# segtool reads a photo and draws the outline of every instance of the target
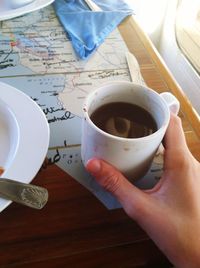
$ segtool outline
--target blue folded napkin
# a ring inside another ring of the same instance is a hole
[[[133,12],[126,3],[122,0],[93,0],[103,11],[97,12],[91,11],[88,7],[84,0],[55,0],[53,4],[56,13],[60,21],[68,34],[69,37],[76,52],[81,59],[87,58],[104,40],[108,36],[111,31],[115,29],[122,20],[127,16],[132,14]]]

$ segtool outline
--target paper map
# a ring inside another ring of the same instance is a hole
[[[81,109],[83,101],[89,92],[106,82],[116,80],[125,80],[130,81],[130,76],[126,60],[125,54],[128,50],[118,30],[113,31],[105,41],[93,55],[87,60],[79,60],[74,53],[72,46],[65,32],[59,22],[51,5],[38,11],[10,20],[0,22],[0,80],[13,86],[30,96],[41,108],[47,117],[50,127],[50,142],[48,154],[48,164],[56,164],[92,192],[102,201],[107,208],[111,209],[121,207],[116,200],[99,186],[89,174],[87,174],[82,164],[80,154],[81,132]],[[157,175],[155,175],[149,184],[155,184]],[[160,171],[160,165],[157,170],[154,166],[155,172]],[[139,184],[143,185],[143,180]]]

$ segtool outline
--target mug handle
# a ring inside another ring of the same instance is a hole
[[[164,100],[167,104],[171,112],[175,114],[176,115],[177,115],[180,109],[180,103],[176,97],[172,94],[169,92],[162,92],[164,93],[160,93],[160,95]],[[156,156],[158,160],[159,163],[162,164],[163,164],[163,160],[164,148],[162,143],[161,143],[157,151]]]
[[[180,103],[176,97],[172,94],[169,92],[162,92],[164,93],[160,93],[160,96],[164,99],[168,106],[171,112],[177,115],[180,109]]]

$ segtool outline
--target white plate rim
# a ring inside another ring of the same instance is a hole
[[[22,7],[21,7],[15,9],[11,9],[0,12],[0,21],[6,20],[20,16],[24,15],[28,13],[32,12],[45,7],[49,5],[55,1],[53,0],[35,0],[35,1]]]
[[[38,172],[47,154],[48,149],[49,145],[50,133],[49,125],[45,116],[43,112],[39,106],[27,95],[14,87],[4,83],[0,81],[0,99],[6,103],[10,108],[14,114],[18,123],[20,136],[19,137],[19,141],[16,152],[11,164],[4,172],[1,176],[7,178],[12,179],[26,183],[30,183]],[[0,212],[4,210],[12,201],[0,198]]]

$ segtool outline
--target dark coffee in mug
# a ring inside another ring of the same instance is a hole
[[[157,125],[154,119],[150,113],[141,107],[137,105],[129,103],[121,102],[112,102],[114,103],[109,103],[102,106],[97,109],[90,115],[90,119],[92,120],[94,124],[102,130],[112,135],[113,135],[125,138],[138,138],[142,137],[147,136],[157,131]]]

